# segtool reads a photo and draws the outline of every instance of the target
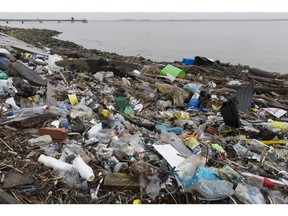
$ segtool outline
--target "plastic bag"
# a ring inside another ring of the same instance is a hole
[[[269,194],[278,204],[288,204],[288,198],[285,194],[284,196],[280,191],[270,191]]]
[[[208,167],[200,166],[199,168],[193,177],[194,178],[189,179],[185,181],[184,180],[184,184],[187,186],[190,186],[203,179],[216,179],[220,180],[220,179],[217,175],[214,170]]]
[[[146,189],[146,193],[150,198],[154,200],[159,194],[160,188],[161,190],[160,185],[160,181],[158,177],[157,176],[153,176],[150,178],[150,182],[147,184]]]
[[[238,184],[235,190],[235,195],[239,201],[243,202],[245,204],[266,204],[265,200],[262,194],[258,188],[256,187],[252,187],[248,185],[240,184]]]
[[[60,67],[55,64],[55,62],[59,61],[63,59],[62,57],[56,54],[52,55],[49,55],[48,60],[48,64],[49,70],[53,71],[60,72],[63,67]]]
[[[0,70],[7,70],[9,65],[9,59],[8,59],[4,57],[0,56]]]
[[[200,89],[201,89],[203,85],[201,84],[190,83],[185,85],[184,84],[183,89],[184,89],[189,91],[193,93],[193,94],[196,93],[200,93]]]
[[[232,183],[223,180],[211,179],[204,179],[197,182],[189,188],[192,190],[196,191],[202,196],[209,199],[213,199],[222,198],[233,195],[234,194],[233,185]]]
[[[114,155],[119,159],[121,159],[130,153],[130,149],[128,144],[119,140],[112,140],[112,143],[111,141],[110,146],[113,150]]]
[[[185,181],[186,180],[190,179],[193,177],[200,166],[204,166],[205,164],[206,158],[200,155],[192,154],[192,155],[185,159],[176,169],[176,171],[181,180]]]
[[[192,153],[186,146],[178,136],[173,132],[168,133],[168,132],[161,130],[161,133],[159,142],[162,143],[160,142],[171,144],[179,153],[185,157],[189,157]]]

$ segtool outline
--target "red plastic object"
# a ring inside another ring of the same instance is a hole
[[[275,185],[275,183],[271,182],[268,178],[264,177],[263,187],[264,186],[268,188],[273,188]]]

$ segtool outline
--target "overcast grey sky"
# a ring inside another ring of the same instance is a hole
[[[151,12],[61,12],[63,13],[55,12],[32,12],[23,12],[14,13],[8,12],[0,12],[0,19],[18,18],[27,19],[46,18],[51,19],[55,18],[60,19],[70,19],[72,16],[76,19],[80,19],[84,18],[88,20],[110,20],[133,19],[151,19],[155,20],[178,19],[288,19],[288,12],[285,13],[281,12],[276,13],[274,12],[265,12],[267,13],[260,12],[256,13],[246,12],[236,13],[230,12],[222,13],[224,12],[214,12],[210,13],[204,12],[193,12],[189,13],[185,12],[157,12],[159,13]]]

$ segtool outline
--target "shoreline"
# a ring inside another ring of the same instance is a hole
[[[2,28],[0,24],[0,32],[7,34],[13,37],[40,48],[47,47],[51,48],[51,53],[55,53],[61,55],[74,58],[98,58],[100,57],[120,61],[139,62],[143,64],[148,63],[153,63],[153,61],[149,59],[145,59],[144,57],[126,56],[115,53],[109,52],[104,51],[96,49],[89,49],[70,41],[65,41],[60,39],[54,38],[63,33],[54,30],[46,29],[39,29],[31,28],[27,29],[17,28],[13,28],[6,26],[2,26]]]

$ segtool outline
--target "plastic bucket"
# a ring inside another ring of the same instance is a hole
[[[191,58],[183,58],[182,63],[183,66],[192,65],[196,64],[195,63],[195,59]]]
[[[167,74],[169,74],[176,78],[177,77],[184,77],[186,74],[187,73],[183,70],[176,67],[172,65],[168,64],[166,67],[161,70],[160,75],[167,76]]]

